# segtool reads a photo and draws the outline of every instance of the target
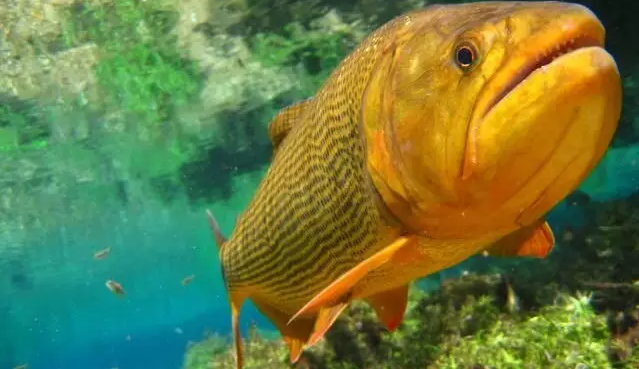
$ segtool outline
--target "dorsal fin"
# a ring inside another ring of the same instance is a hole
[[[207,212],[209,225],[213,234],[216,243],[219,249],[223,249],[222,248],[227,241],[227,239],[223,236],[213,215],[211,211],[207,209],[206,212]]]
[[[268,133],[272,143],[274,152],[275,152],[281,143],[290,131],[306,107],[311,101],[310,97],[309,99],[293,104],[280,110],[270,123],[268,129]]]

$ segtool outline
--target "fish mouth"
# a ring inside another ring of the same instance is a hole
[[[594,35],[583,34],[575,37],[560,39],[542,50],[535,57],[531,58],[517,69],[509,82],[504,85],[494,96],[492,100],[486,105],[482,118],[486,116],[497,104],[503,100],[514,90],[531,76],[535,72],[546,69],[549,65],[559,62],[564,57],[580,49],[591,47],[603,47],[603,39]]]
[[[526,38],[520,39],[518,46],[486,83],[483,92],[475,103],[475,111],[470,119],[467,130],[465,153],[461,164],[460,177],[464,182],[483,173],[502,149],[492,148],[497,134],[505,140],[516,139],[531,130],[535,131],[532,126],[517,125],[511,128],[508,117],[530,121],[532,115],[540,115],[562,101],[552,101],[558,99],[567,102],[586,92],[586,86],[594,82],[601,71],[613,66],[603,47],[605,40],[605,30],[597,18],[589,11],[579,10],[578,13],[566,15],[548,24],[540,31]],[[502,129],[508,130],[504,134],[500,133]]]

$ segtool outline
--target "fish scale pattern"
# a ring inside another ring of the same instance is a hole
[[[365,89],[383,48],[394,40],[383,36],[406,21],[406,15],[387,24],[372,35],[336,69],[314,98],[310,100],[294,124],[285,124],[284,128],[291,127],[287,136],[280,144],[271,166],[244,214],[240,217],[233,233],[221,252],[221,259],[228,288],[234,290],[250,287],[269,292],[268,296],[280,304],[289,303],[294,310],[360,261],[364,254],[369,255],[376,244],[381,219],[373,198],[366,171],[364,144],[359,122],[361,102]],[[282,136],[282,127],[277,127],[277,131],[271,132]]]

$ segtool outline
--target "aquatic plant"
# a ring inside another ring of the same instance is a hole
[[[179,54],[175,38],[170,32],[177,21],[177,12],[170,9],[163,9],[152,2],[143,2],[131,0],[115,0],[107,3],[82,2],[74,4],[69,10],[62,35],[67,45],[71,46],[89,42],[95,43],[100,47],[101,57],[95,68],[95,72],[98,82],[108,97],[110,103],[129,116],[125,121],[135,122],[134,126],[139,128],[141,124],[160,124],[171,120],[174,107],[185,103],[197,96],[201,87],[198,66]],[[148,134],[153,135],[159,134],[158,129],[151,129]]]
[[[344,25],[335,29],[331,32],[326,32],[325,28],[320,27],[317,22],[312,25],[313,28],[307,29],[299,23],[290,23],[285,26],[282,35],[273,33],[266,34],[262,33],[257,34],[252,40],[254,56],[268,67],[294,66],[301,63],[309,75],[313,76],[314,82],[310,88],[313,92],[327,76],[356,44],[361,39],[353,29]]]
[[[194,343],[190,342],[184,360],[184,367],[189,368],[207,368],[210,363],[210,357],[215,357],[225,353],[229,344],[226,339],[218,335],[212,334],[200,342]]]
[[[6,152],[18,149],[38,149],[46,146],[50,131],[49,121],[45,111],[36,104],[28,101],[24,102],[14,98],[6,97],[0,106],[0,151]]]
[[[395,333],[387,333],[377,321],[372,310],[363,303],[356,303],[328,334],[325,339],[303,354],[299,367],[322,368],[358,368],[365,367],[388,368],[412,368],[426,366],[438,368],[471,367],[478,365],[498,367],[516,367],[524,364],[547,367],[559,363],[576,365],[580,363],[600,367],[609,365],[607,351],[610,335],[604,318],[594,313],[586,297],[562,295],[556,304],[522,315],[510,313],[505,309],[499,287],[504,282],[497,276],[482,276],[470,275],[455,281],[447,282],[440,291],[428,294],[415,290],[411,292],[406,320]],[[247,339],[247,368],[287,367],[287,350],[282,343],[253,335]],[[232,353],[200,349],[197,353],[209,359],[198,358],[198,363],[212,363],[215,368],[233,368]],[[191,361],[185,364],[184,369],[206,368]]]
[[[496,321],[489,329],[476,335],[464,337],[455,343],[447,354],[436,361],[432,366],[436,368],[446,368],[469,367],[478,365],[501,368],[534,366],[539,367],[569,367],[583,366],[601,368],[609,365],[607,351],[610,335],[604,317],[596,315],[589,303],[589,296],[561,296],[561,301],[557,304],[545,307],[531,317],[526,318],[521,322],[514,319]]]

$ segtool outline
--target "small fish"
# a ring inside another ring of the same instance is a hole
[[[119,295],[123,295],[126,293],[125,292],[121,284],[112,280],[107,280],[105,284],[105,286],[114,294]]]
[[[174,330],[175,333],[181,335],[184,333],[182,329],[180,327],[176,327]]]
[[[509,281],[505,281],[506,286],[506,308],[508,312],[512,314],[520,312],[521,309],[520,300],[517,294],[516,294],[512,285]]]
[[[96,260],[100,260],[105,258],[109,255],[111,250],[111,246],[110,246],[105,249],[98,251],[94,253],[93,258]]]
[[[181,282],[182,286],[186,286],[192,282],[195,277],[193,274],[183,278]]]
[[[12,369],[26,369],[28,368],[28,364],[24,364],[16,366]]]
[[[565,242],[570,242],[574,240],[574,232],[570,229],[565,229],[562,236],[562,241]]]
[[[240,369],[243,364],[239,319],[241,307],[249,298],[278,329],[289,348],[289,361],[297,363],[303,350],[319,341],[351,302],[363,299],[373,308],[382,324],[391,332],[402,323],[410,284],[417,279],[448,268],[484,251],[491,256],[546,258],[555,246],[555,237],[544,217],[554,206],[575,190],[601,159],[613,137],[621,112],[621,81],[614,58],[604,49],[605,29],[595,15],[583,5],[558,2],[505,2],[501,1],[428,6],[396,18],[371,34],[335,69],[315,95],[281,110],[267,127],[274,151],[269,169],[227,241],[210,212],[209,225],[218,248],[222,273],[229,296],[236,365]]]

